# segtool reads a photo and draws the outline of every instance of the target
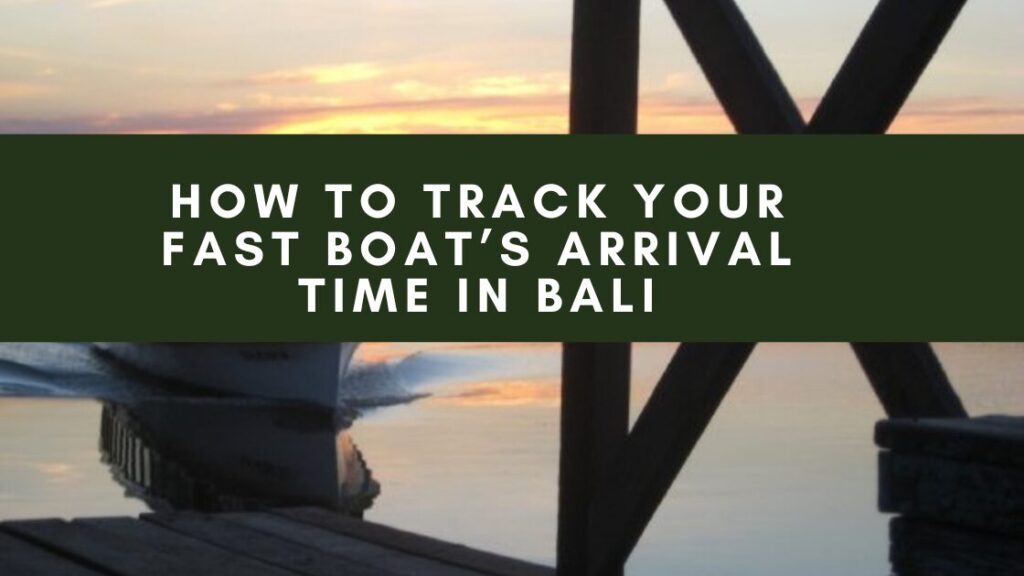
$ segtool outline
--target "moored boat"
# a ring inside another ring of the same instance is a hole
[[[115,358],[145,372],[167,379],[181,382],[232,395],[296,401],[330,407],[337,406],[341,379],[347,371],[358,343],[187,343],[104,342],[95,344],[97,348]]]
[[[210,512],[257,509],[282,506],[319,506],[358,516],[371,505],[380,488],[347,430],[327,413],[301,406],[245,400],[177,399],[125,404],[104,402],[100,428],[100,448],[103,461],[110,466],[114,479],[126,488],[128,495],[144,500],[152,510],[198,510]]]

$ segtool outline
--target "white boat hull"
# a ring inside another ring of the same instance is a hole
[[[271,404],[188,398],[152,401],[128,405],[105,402],[101,418],[100,445],[104,461],[110,464],[116,480],[125,485],[129,494],[144,499],[152,509],[196,509],[212,511],[264,508],[270,506],[320,506],[357,515],[370,506],[380,488],[347,431],[337,429],[334,420],[317,410]]]
[[[97,347],[118,359],[146,372],[167,379],[183,382],[234,395],[298,401],[329,407],[337,406],[341,379],[347,370],[358,343],[96,343]]]

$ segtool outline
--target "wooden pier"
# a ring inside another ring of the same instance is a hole
[[[163,576],[178,575],[201,576],[343,576],[552,576],[554,569],[470,548],[360,520],[318,508],[293,508],[253,512],[207,514],[184,512],[147,514],[140,517],[26,520],[0,523],[0,574],[7,576]]]

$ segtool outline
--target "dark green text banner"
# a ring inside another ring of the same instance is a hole
[[[727,136],[537,137],[0,136],[0,340],[304,341],[309,340],[1024,340],[1024,284],[1021,271],[1024,137]],[[282,217],[290,184],[295,190],[290,218]]]

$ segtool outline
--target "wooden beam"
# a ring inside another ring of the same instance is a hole
[[[885,132],[956,17],[965,0],[881,0],[806,131],[811,132],[846,131],[860,133]],[[794,104],[733,0],[665,0],[739,133],[798,133],[806,130]],[[854,350],[889,416],[967,416],[964,409],[929,344],[906,345],[854,344]]]
[[[928,343],[852,343],[853,348],[880,401],[889,417],[966,417],[967,413],[932,348]]]
[[[741,133],[776,133],[799,132],[804,125],[800,112],[740,10],[733,0],[665,0],[666,4],[719,100],[737,131]]]
[[[885,132],[966,0],[882,0],[832,85],[807,132],[846,131],[860,133]],[[733,0],[665,0],[739,133],[798,133],[806,130],[794,104]],[[889,416],[967,416],[964,409],[929,344],[910,345],[854,344],[854,350]],[[874,73],[882,74],[879,81],[872,80]],[[907,69],[894,65],[902,61]]]
[[[754,347],[754,343],[704,343],[681,345],[670,362],[624,444],[598,479],[592,500],[591,550],[596,551],[595,560],[589,568],[589,574],[603,576],[614,573],[629,556],[657,508],[683,466]]]
[[[570,132],[575,134],[584,133],[635,133],[637,122],[640,10],[639,0],[574,0],[571,68],[570,107]]]
[[[882,133],[886,132],[951,27],[966,0],[881,0],[832,83],[809,125],[809,131],[819,133]]]
[[[600,472],[607,469],[612,455],[623,447],[629,426],[629,385],[631,350],[630,343],[565,343],[563,348],[560,463],[557,559],[557,571],[560,576],[580,576],[588,573],[596,540],[591,535],[593,482]],[[624,560],[608,574],[621,573]]]

